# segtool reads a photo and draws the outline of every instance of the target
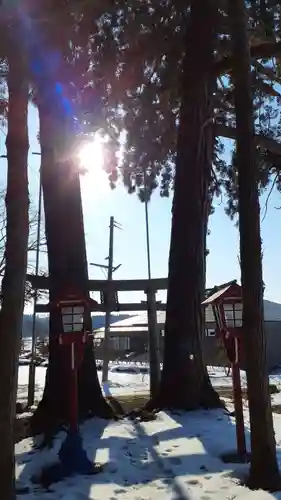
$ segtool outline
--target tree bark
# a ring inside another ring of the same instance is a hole
[[[54,134],[58,137],[65,129],[67,135],[68,125],[63,110],[58,102],[52,105],[49,99],[45,98],[45,91],[39,88],[38,104],[40,123],[41,160],[46,236],[48,255],[50,288],[49,299],[51,303],[57,302],[71,290],[85,298],[89,298],[88,283],[88,275],[81,195],[78,169],[74,159],[64,149],[62,157],[55,152]],[[65,351],[59,346],[60,320],[57,313],[53,308],[50,313],[50,333],[49,368],[47,372],[46,383],[43,398],[32,421],[34,432],[51,430],[68,419],[68,366]],[[78,376],[79,408],[81,418],[94,415],[109,418],[114,414],[103,397],[98,379],[92,343],[91,338],[85,349],[85,354]],[[87,318],[87,329],[92,331],[91,317],[89,312]]]
[[[204,229],[208,207],[208,187],[210,181],[213,143],[212,120],[212,94],[213,82],[212,71],[214,48],[216,37],[216,8],[211,0],[194,0],[191,4],[191,9],[186,38],[186,50],[183,66],[182,97],[178,137],[170,251],[163,368],[160,395],[160,406],[191,410],[202,406],[213,407],[220,405],[219,398],[212,387],[202,358],[201,339],[204,325],[201,306],[205,280],[205,240]]]
[[[229,16],[232,21],[233,73],[235,87],[234,91],[236,115],[238,181],[239,185],[239,218],[240,240],[241,272],[243,303],[243,322],[247,380],[251,435],[251,461],[249,485],[256,489],[280,489],[280,478],[278,468],[268,381],[266,366],[266,356],[263,309],[262,253],[261,248],[260,225],[260,212],[258,190],[258,170],[255,159],[254,140],[254,122],[251,86],[249,43],[247,38],[245,6],[243,0],[232,0],[229,4]]]
[[[26,277],[29,222],[28,210],[29,204],[27,168],[28,145],[27,113],[29,88],[26,73],[25,56],[13,40],[9,40],[9,49],[8,60],[9,70],[7,83],[9,96],[8,115],[8,130],[6,144],[8,163],[7,177],[6,208],[7,219],[6,228],[5,269],[2,284],[2,298],[0,316],[0,379],[1,383],[0,398],[0,437],[1,449],[0,454],[1,500],[11,500],[16,499],[14,479],[14,425],[16,413],[16,396],[18,369],[18,358],[20,350],[20,343],[24,303],[25,281]]]

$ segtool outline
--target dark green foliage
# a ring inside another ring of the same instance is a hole
[[[92,77],[95,87],[105,106],[103,110],[109,127],[115,131],[127,130],[126,152],[119,170],[130,193],[135,192],[143,199],[144,169],[147,173],[146,178],[151,193],[158,186],[162,196],[167,196],[173,185],[173,174],[180,94],[179,85],[183,52],[183,34],[188,15],[188,7],[186,3],[179,0],[175,2],[152,2],[147,4],[137,0],[115,2],[115,9],[100,19],[100,30],[91,38],[91,46],[93,50],[93,67],[87,75]],[[233,100],[233,87],[231,75],[231,53],[229,43],[229,30],[227,13],[223,9],[223,2],[220,17],[220,34],[216,49],[217,59],[215,70],[218,74],[217,87],[214,93],[214,119],[219,124],[235,126]],[[265,59],[257,58],[252,67],[257,132],[275,137],[272,118],[268,123],[268,116],[277,105],[279,94],[273,83],[279,80],[279,63],[277,58],[272,65],[268,52]],[[251,43],[256,55],[265,53],[264,42],[277,42],[280,31],[279,21],[273,15],[280,7],[273,2],[248,2],[249,28],[251,32]],[[223,162],[220,154],[215,153],[213,174],[214,188],[225,187],[231,199],[228,211],[231,215],[236,208],[235,195],[235,170]],[[261,179],[262,187],[266,187],[271,172],[262,167]],[[261,149],[258,153],[264,158],[268,152]]]
[[[182,0],[153,1],[147,4],[140,0],[96,1],[76,2],[72,0],[44,0],[29,11],[36,33],[59,56],[55,75],[63,86],[65,95],[70,99],[79,128],[76,132],[80,138],[98,129],[109,136],[105,165],[111,186],[115,187],[119,174],[130,193],[136,192],[142,201],[158,187],[161,196],[168,196],[173,184],[175,154],[180,94],[179,84],[184,47],[184,32],[189,13],[189,3]],[[280,12],[279,2],[272,0],[264,1],[247,1],[249,29],[251,33],[251,44],[257,54],[266,54],[265,58],[254,58],[252,70],[256,118],[256,132],[278,139],[279,105],[278,88],[272,84],[280,81],[280,66],[278,56],[272,62],[271,53],[276,54],[280,32],[280,22],[276,13]],[[214,116],[209,118],[221,125],[235,126],[233,103],[233,87],[231,75],[231,56],[228,15],[225,9],[225,3],[221,0],[219,37],[217,42],[215,72],[217,76],[217,86],[214,92]],[[221,143],[216,141],[211,191],[218,193],[222,187],[226,189],[229,199],[228,212],[232,217],[236,209],[235,190],[235,165],[226,165],[221,155],[223,149]],[[259,147],[262,190],[270,183],[270,175],[275,172],[276,157],[266,150]],[[126,130],[126,147],[121,163],[117,157],[120,134]],[[269,54],[264,42],[272,44],[272,50]],[[272,113],[278,113],[274,119]],[[144,179],[147,187],[144,191]]]

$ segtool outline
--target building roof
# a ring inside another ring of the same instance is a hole
[[[120,336],[124,336],[134,334],[148,334],[148,326],[138,327],[133,326],[129,326],[123,327],[121,326],[117,328],[110,328],[110,337]],[[97,338],[104,338],[104,328],[100,328],[94,332],[94,337]]]
[[[133,326],[138,327],[142,327],[140,326],[146,327],[148,322],[147,317],[147,312],[145,311],[141,311],[132,316],[124,320],[115,322],[111,327],[112,330],[117,329],[121,327]],[[165,311],[157,311],[157,324],[161,324],[165,323],[166,313]]]
[[[145,311],[134,314],[135,315],[128,318],[120,321],[116,321],[111,327],[111,334],[113,335],[115,330],[116,331],[123,329],[123,331],[136,331],[136,332],[140,330],[145,331],[147,330],[147,315],[146,311]],[[281,304],[272,301],[264,300],[264,317],[265,321],[281,321]],[[205,310],[206,318],[206,322],[210,323],[214,322],[214,317],[212,312],[212,308],[209,304]],[[164,326],[166,314],[165,311],[157,311],[157,322],[160,327]],[[99,328],[101,329],[96,330],[96,333],[103,332],[104,328]]]

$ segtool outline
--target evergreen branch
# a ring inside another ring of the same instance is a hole
[[[250,54],[252,59],[267,59],[281,54],[281,42],[274,42],[270,43],[261,43],[260,45],[256,45],[250,48]],[[233,57],[228,55],[217,61],[214,66],[214,72],[217,77],[222,74],[231,72],[233,67],[233,61],[234,63]]]
[[[260,134],[256,134],[254,138],[256,145],[268,150],[272,153],[277,155],[281,155],[281,143],[280,143],[273,139]],[[215,123],[214,128],[215,126],[215,132],[216,136],[223,137],[235,140],[236,138],[236,128],[227,125]]]

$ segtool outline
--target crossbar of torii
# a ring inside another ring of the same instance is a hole
[[[116,280],[109,281],[107,280],[98,280],[92,279],[88,280],[88,291],[99,291],[105,295],[116,296],[119,291],[143,291],[147,294],[147,298],[151,294],[155,295],[158,290],[163,290],[167,289],[167,278],[158,278],[154,279],[138,279]],[[111,305],[113,310],[124,311],[142,311],[147,310],[147,303],[143,302],[137,303],[119,303],[113,300]],[[49,290],[49,277],[37,275],[27,274],[27,281],[31,283],[32,288],[35,290]],[[35,311],[38,313],[45,313],[49,312],[49,308],[48,304],[37,304]],[[105,312],[107,307],[106,303],[100,303],[102,304],[93,305],[93,311],[101,312]],[[166,310],[166,304],[156,301],[154,296],[156,310]]]
[[[136,279],[114,280],[111,281],[105,280],[88,279],[88,291],[106,291],[110,290],[119,291],[145,291],[149,289],[153,291],[162,290],[166,290],[167,286],[168,278],[158,278],[154,279]],[[39,275],[27,274],[27,279],[31,284],[33,289],[48,290],[49,288],[49,277]]]

